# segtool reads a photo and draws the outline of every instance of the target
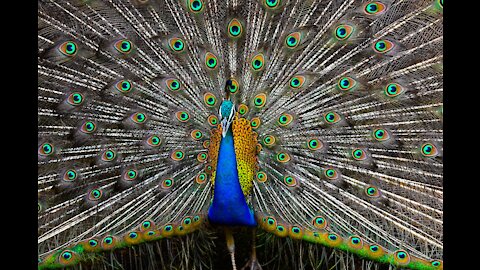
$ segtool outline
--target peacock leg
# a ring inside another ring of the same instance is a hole
[[[235,255],[235,249],[234,238],[231,230],[229,229],[231,228],[225,228],[225,232],[226,236],[227,247],[229,251],[231,257],[232,265],[232,269],[235,270],[236,270]]]
[[[257,259],[256,252],[256,241],[255,243],[256,237],[256,228],[253,228],[252,233],[252,251],[250,259],[241,270],[262,270],[262,268],[260,264]]]

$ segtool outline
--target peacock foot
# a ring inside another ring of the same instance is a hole
[[[243,270],[262,270],[262,268],[256,257],[254,257],[252,256],[248,262],[240,269]]]

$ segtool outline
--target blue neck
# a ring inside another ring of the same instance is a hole
[[[238,175],[236,157],[235,155],[233,135],[230,129],[224,138],[221,139],[219,151],[215,178],[214,195],[213,200],[208,212],[209,221],[213,224],[232,226],[256,226],[256,222],[252,211],[248,206],[241,188]]]

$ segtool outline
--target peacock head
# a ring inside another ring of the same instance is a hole
[[[222,136],[225,137],[231,124],[233,120],[235,111],[235,107],[233,103],[229,100],[225,98],[222,103],[219,110],[219,117],[221,122],[222,128]]]

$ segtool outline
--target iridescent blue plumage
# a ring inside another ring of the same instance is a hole
[[[208,212],[208,218],[211,223],[215,224],[233,226],[254,226],[257,224],[252,211],[247,204],[241,188],[238,175],[233,136],[231,129],[229,129],[225,136],[221,140],[216,170],[214,194],[213,200]]]

